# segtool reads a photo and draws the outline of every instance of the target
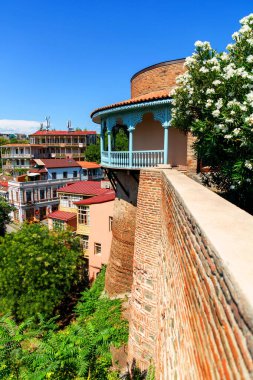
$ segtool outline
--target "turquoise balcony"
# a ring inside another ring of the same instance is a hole
[[[119,151],[121,152],[115,151],[111,151],[110,153],[107,151],[102,151],[101,158],[101,165],[105,167],[121,168],[138,169],[157,166],[160,164],[164,164],[164,150],[144,150],[142,151]]]

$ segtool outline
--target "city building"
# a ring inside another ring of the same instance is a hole
[[[80,160],[84,159],[84,154],[87,146],[91,144],[95,144],[97,138],[96,131],[73,131],[65,130],[67,131],[59,130],[61,131],[51,130],[39,130],[29,136],[30,144],[37,144],[41,146],[46,148],[51,158],[62,158],[71,157]]]
[[[81,178],[83,180],[100,180],[104,178],[104,174],[100,164],[99,164],[95,162],[81,161],[77,161],[80,166],[82,167]]]
[[[107,264],[109,259],[112,234],[113,207],[114,205],[115,193],[112,189],[108,188],[108,181],[81,181],[58,189],[58,194],[60,199],[59,210],[55,211],[48,215],[48,224],[50,229],[58,228],[63,229],[69,227],[79,235],[82,241],[85,256],[89,261],[89,277],[91,281],[97,276],[103,264]]]
[[[58,209],[59,200],[57,192],[57,189],[69,183],[80,181],[81,169],[80,165],[74,159],[33,159],[34,166],[26,174],[16,177],[15,179],[8,182],[8,190],[9,202],[17,209],[12,212],[12,219],[17,222],[22,222],[26,220],[31,221],[39,221],[47,217],[48,214]]]
[[[29,169],[32,165],[32,160],[35,158],[73,158],[77,160],[84,160],[84,154],[87,146],[96,143],[97,137],[96,131],[64,131],[40,130],[29,136],[30,144],[17,143],[0,146],[0,150],[2,161],[2,170],[14,173],[20,171],[20,169]]]

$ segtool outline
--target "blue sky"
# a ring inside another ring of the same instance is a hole
[[[50,114],[52,127],[58,129],[66,129],[67,120],[71,120],[73,127],[92,129],[97,126],[92,123],[89,116],[91,111],[98,107],[129,98],[130,94],[130,77],[137,71],[145,67],[162,61],[185,57],[192,54],[195,40],[208,40],[216,50],[223,50],[231,40],[231,34],[239,28],[239,19],[253,12],[253,0],[197,0],[165,1],[137,0],[133,1],[105,0],[0,0],[0,132],[6,130],[33,131]]]

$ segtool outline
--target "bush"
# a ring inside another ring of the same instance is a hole
[[[253,14],[241,20],[242,27],[239,31],[233,34],[234,43],[227,46],[228,52],[220,53],[211,48],[210,43],[197,41],[195,45],[196,49],[192,56],[186,59],[187,72],[177,79],[178,86],[175,90],[173,102],[172,118],[171,125],[186,132],[190,132],[196,137],[195,148],[198,158],[211,167],[211,177],[216,186],[223,191],[233,193],[238,202],[245,205],[253,197],[253,77],[252,73],[253,67]]]
[[[52,316],[55,309],[69,292],[71,288],[81,280],[81,275],[80,271],[81,263],[81,252],[79,239],[74,237],[69,231],[57,232],[50,232],[47,227],[34,224],[32,225],[23,225],[21,229],[15,233],[8,234],[0,240],[0,309],[2,313],[10,312],[16,318],[20,320],[33,316],[37,313],[42,313],[47,317]]]

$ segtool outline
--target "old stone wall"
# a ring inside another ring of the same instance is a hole
[[[152,169],[141,172],[137,206],[134,257],[134,271],[132,292],[129,347],[129,361],[136,359],[139,366],[143,369],[149,366],[150,361],[154,362],[156,369],[156,379],[248,379],[252,377],[253,365],[252,361],[253,347],[253,254],[253,217],[241,210],[177,171]]]
[[[109,260],[106,273],[105,286],[107,293],[111,296],[118,295],[130,292],[133,279],[133,265],[134,245],[135,231],[136,209],[138,186],[138,173],[125,171],[114,171],[114,174],[117,178],[117,187],[116,191],[117,197],[114,203],[112,231],[112,240]]]
[[[165,62],[148,67],[140,71],[133,76],[131,80],[131,96],[132,98],[147,94],[155,91],[164,90],[170,91],[174,87],[176,83],[176,77],[184,72],[185,72],[184,59],[177,59],[179,60]]]

